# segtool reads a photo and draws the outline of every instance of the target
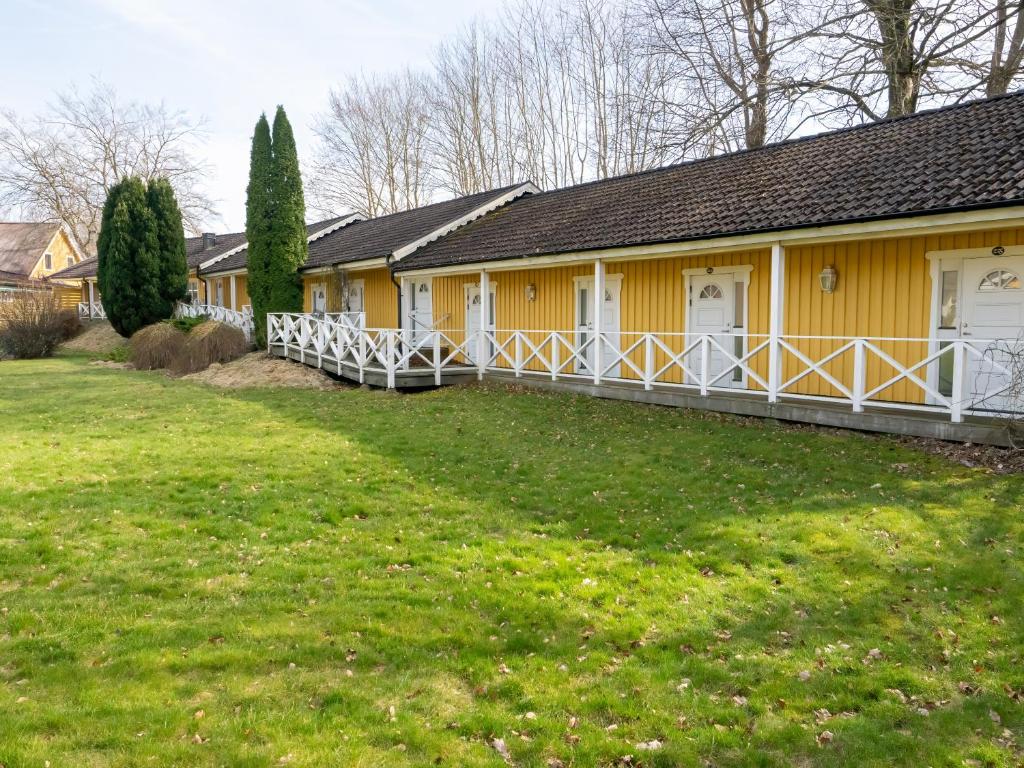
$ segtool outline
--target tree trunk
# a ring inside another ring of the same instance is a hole
[[[888,107],[886,117],[898,117],[916,112],[919,92],[920,78],[914,55],[915,49],[912,31],[912,15],[916,0],[865,0],[867,6],[875,18],[880,35],[881,59],[887,80]]]

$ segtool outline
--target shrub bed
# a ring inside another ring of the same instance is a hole
[[[236,359],[249,351],[250,346],[241,330],[230,325],[215,321],[206,321],[197,326],[187,335],[182,351],[174,360],[171,365],[172,372],[178,375],[185,375],[203,370],[214,363],[225,363]]]
[[[136,369],[146,370],[169,368],[182,353],[186,342],[186,333],[168,322],[159,322],[141,329],[132,336],[129,343],[129,360]]]
[[[0,351],[15,358],[21,359],[47,357],[51,355],[58,345],[77,334],[82,329],[76,312],[62,307],[58,296],[49,292],[30,292],[26,291],[0,302]]]

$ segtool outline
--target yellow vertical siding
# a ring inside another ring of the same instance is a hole
[[[244,307],[251,304],[251,300],[247,291],[247,275],[236,275],[236,306],[233,308],[239,311]]]
[[[606,264],[606,274],[622,276],[620,300],[620,349],[627,349],[644,333],[654,331],[669,334],[685,332],[684,269],[749,265],[753,267],[748,294],[749,333],[767,334],[770,250],[754,250],[692,257],[682,256]],[[582,263],[578,265],[495,272],[490,277],[495,291],[497,340],[500,345],[507,340],[511,330],[531,331],[527,336],[534,345],[540,345],[549,331],[562,331],[571,341],[575,330],[575,278],[593,276],[593,264]],[[433,278],[434,322],[457,344],[463,343],[466,320],[465,285],[478,283],[477,275],[454,275]],[[666,344],[677,354],[683,350],[683,338],[665,335]],[[630,355],[633,361],[642,368],[644,351],[640,347]],[[536,301],[526,299],[526,285],[536,285]],[[668,363],[668,356],[659,350],[654,358],[657,366]],[[620,370],[623,378],[637,378],[627,365]],[[754,361],[755,367],[768,368],[765,354]],[[528,369],[541,370],[544,366],[536,359],[527,364]],[[550,359],[550,349],[547,345],[539,351]],[[665,380],[681,381],[678,372]],[[564,349],[560,351],[561,360],[567,359]],[[526,348],[524,358],[530,354]]]
[[[1005,228],[942,234],[870,239],[786,247],[783,333],[788,336],[924,339],[934,335],[930,323],[932,288],[927,251],[1016,245],[1024,243],[1024,228]],[[770,250],[759,249],[698,256],[674,256],[606,263],[607,275],[622,274],[621,305],[621,348],[628,348],[643,332],[678,333],[685,331],[684,269],[750,265],[747,332],[754,335],[747,348],[755,348],[768,334],[770,294]],[[593,275],[592,263],[490,272],[495,288],[499,345],[511,330],[538,331],[529,337],[537,344],[549,330],[574,331],[574,277]],[[477,284],[478,274],[438,276],[433,280],[434,318],[456,345],[464,341],[466,284]],[[917,362],[928,354],[925,342],[877,341],[877,346],[905,366]],[[823,338],[791,339],[791,343],[814,361],[824,358],[845,342]],[[821,376],[811,373],[787,389],[794,394],[835,395],[840,393]],[[901,381],[880,392],[876,398],[907,402],[922,402],[925,394],[915,384]],[[865,385],[869,391],[892,378],[897,370],[869,353]],[[854,354],[851,349],[824,366],[825,370],[847,387],[852,387]],[[836,292],[827,295],[820,290],[819,274],[826,265],[833,265],[839,274]],[[806,367],[793,354],[783,354],[783,382]],[[766,378],[768,356],[766,350],[750,360],[753,370]],[[682,350],[682,338],[664,337],[675,354]],[[526,301],[525,287],[532,282],[537,288],[536,302]],[[668,356],[659,351],[655,361],[658,368],[668,362]],[[642,368],[643,352],[639,348],[630,357]],[[622,377],[636,378],[628,367],[622,366]],[[680,381],[678,374],[662,380]]]
[[[70,266],[69,261],[73,264],[79,261],[76,254],[63,230],[58,230],[43,252],[39,254],[39,259],[29,276],[32,279],[43,278]],[[45,253],[50,253],[52,257],[50,270],[45,268]]]
[[[391,281],[389,270],[385,267],[360,270],[346,270],[347,280],[364,280],[364,306],[367,328],[394,328],[398,326],[397,305],[397,289]],[[304,293],[304,312],[312,312],[312,290],[314,285],[321,283],[327,284],[327,312],[338,312],[342,310],[341,297],[341,273],[332,273],[309,274],[303,275]]]
[[[993,230],[839,242],[833,244],[786,247],[784,334],[792,336],[820,336],[924,339],[935,335],[930,325],[932,290],[927,251],[1016,245],[1024,242],[1024,229],[999,229]],[[926,342],[878,341],[877,346],[905,366],[927,356]],[[896,376],[896,370],[873,354],[867,357],[866,387],[869,391]],[[793,345],[813,360],[820,360],[839,348],[844,342],[822,339],[792,340]],[[896,383],[877,395],[882,399],[906,402],[923,402],[924,394],[918,386],[905,380]],[[823,367],[846,387],[852,386],[854,353],[851,349]],[[836,395],[840,392],[814,373],[794,384],[788,391],[799,394]],[[836,292],[826,295],[820,290],[819,273],[829,263],[838,270]],[[784,355],[783,382],[805,367],[792,353]],[[918,376],[925,378],[926,372],[919,369]]]

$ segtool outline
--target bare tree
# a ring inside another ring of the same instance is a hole
[[[204,221],[217,214],[203,187],[208,168],[194,156],[203,136],[202,123],[165,106],[120,101],[113,88],[96,81],[87,93],[72,89],[57,96],[56,101],[41,114],[27,120],[10,111],[0,113],[0,203],[22,215],[62,222],[70,228],[87,252],[91,251],[99,228],[103,204],[109,187],[125,176],[134,174],[146,179],[161,176],[168,178],[175,190],[187,229],[198,234]]]
[[[963,76],[963,70],[978,67],[978,47],[993,35],[999,23],[998,3],[975,0],[844,0],[825,11],[828,15],[810,26],[806,36],[808,49],[815,51],[815,76],[792,82],[795,90],[822,98],[814,113],[822,117],[838,117],[843,124],[907,115],[917,111],[925,102],[936,105],[966,98],[976,92],[978,79]]]
[[[428,155],[427,134],[429,123],[425,97],[427,85],[423,76],[408,72],[399,76],[353,78],[344,88],[330,92],[330,112],[318,117],[313,129],[321,140],[313,159],[310,187],[313,207],[331,215],[343,209],[353,209],[370,216],[382,215],[421,205],[428,201],[432,183]]]
[[[801,39],[800,31],[791,19],[789,7],[781,0],[652,0],[641,9],[650,24],[649,46],[651,55],[669,60],[671,77],[678,85],[671,108],[679,114],[688,130],[680,134],[682,154],[710,154],[742,148],[760,147],[770,140],[785,137],[792,128],[790,120],[794,105],[784,87],[798,63],[791,53]]]
[[[1015,84],[1019,85],[1024,61],[1024,0],[994,0],[994,24],[989,34],[981,37],[968,56],[959,57],[957,63],[964,75],[976,84],[974,90],[982,91],[987,98],[1007,93]],[[993,0],[977,0],[977,14],[982,15]]]

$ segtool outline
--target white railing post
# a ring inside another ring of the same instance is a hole
[[[433,333],[433,347],[432,351],[433,359],[435,385],[440,386],[442,381],[441,360],[440,332],[435,330]]]
[[[521,331],[516,331],[514,339],[514,357],[515,361],[514,368],[516,377],[521,377],[522,371],[522,362],[523,356]]]
[[[651,390],[653,387],[655,359],[654,348],[654,342],[652,334],[649,333],[644,336],[645,353],[644,376],[644,386],[645,390]]]
[[[386,363],[387,385],[387,389],[395,389],[395,371],[396,367],[395,356],[396,352],[395,331],[386,331]]]
[[[785,250],[781,243],[773,243],[771,253],[770,284],[769,341],[768,402],[773,403],[778,401],[778,391],[782,378],[782,350],[780,342],[783,332],[785,272]]]
[[[709,338],[706,334],[701,336],[701,340],[700,344],[701,348],[700,379],[700,393],[703,397],[708,395],[708,386],[710,366],[710,342]]]
[[[550,336],[552,343],[551,356],[552,360],[551,375],[552,381],[556,380],[561,366],[560,357],[560,336],[558,333],[554,333]]]
[[[603,262],[599,259],[595,260],[594,273],[594,310],[592,336],[593,383],[599,386],[603,367],[602,356],[603,337],[602,339],[604,298],[605,288],[605,271]]]
[[[478,373],[478,379],[482,381],[486,369],[489,346],[487,342],[487,335],[489,328],[489,305],[490,301],[489,294],[489,273],[483,270],[480,274],[479,288],[480,292],[480,307],[479,332],[477,341]]]
[[[367,352],[366,347],[367,343],[366,332],[365,330],[359,330],[359,341],[358,358],[357,362],[358,366],[359,380],[360,384],[365,383],[365,367],[367,359]]]
[[[964,347],[966,343],[961,339],[953,342],[954,352],[953,376],[951,394],[951,422],[960,423],[963,419],[962,411],[965,371],[966,356]]]
[[[852,394],[852,406],[854,412],[862,412],[864,409],[863,404],[864,394],[866,390],[866,365],[865,342],[863,339],[856,339],[854,347],[854,364]]]

